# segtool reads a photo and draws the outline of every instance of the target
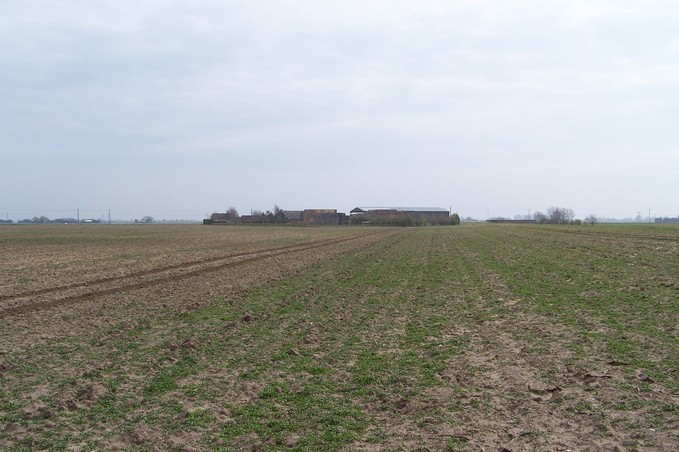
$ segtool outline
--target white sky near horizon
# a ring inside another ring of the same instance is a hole
[[[57,217],[101,217],[110,209],[114,218],[199,218],[234,205],[241,213],[280,206],[285,209],[334,208],[347,213],[355,206],[428,206],[450,208],[464,217],[513,216],[557,206],[572,208],[580,219],[591,213],[602,217],[667,216],[679,216],[679,2],[672,0],[521,0],[513,1],[447,0],[317,1],[121,0],[3,0],[0,7],[0,218],[22,219],[42,215]]]

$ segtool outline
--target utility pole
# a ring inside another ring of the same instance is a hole
[[[649,213],[648,217],[649,219],[649,223],[651,223],[651,210],[649,207]]]
[[[77,223],[80,224],[80,219],[79,208],[77,208]]]
[[[112,224],[111,223],[111,212],[109,208],[108,210],[108,225]]]

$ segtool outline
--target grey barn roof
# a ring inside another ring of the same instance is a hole
[[[283,213],[288,220],[297,221],[301,221],[302,219],[303,211],[283,210]]]
[[[442,208],[436,207],[356,207],[351,211],[352,213],[361,211],[363,212],[385,210],[394,210],[400,212],[448,212],[448,210]]]

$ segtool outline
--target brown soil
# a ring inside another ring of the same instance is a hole
[[[208,306],[216,299],[236,299],[255,287],[290,276],[316,263],[367,245],[397,231],[362,231],[321,236],[326,238],[308,240],[298,244],[227,253],[199,259],[180,260],[173,256],[173,248],[163,250],[163,264],[149,269],[147,265],[137,269],[119,269],[116,276],[102,276],[103,267],[90,267],[68,251],[52,258],[67,267],[80,269],[67,278],[63,278],[58,284],[21,290],[15,288],[0,296],[0,364],[4,365],[1,355],[64,336],[97,337],[107,334],[112,325],[124,324],[130,330],[141,324],[148,324],[154,315],[166,315],[169,310],[186,311]],[[151,251],[138,246],[136,255]],[[285,238],[289,233],[285,230],[280,235]],[[109,252],[108,246],[99,253]],[[182,242],[172,242],[173,247]]]

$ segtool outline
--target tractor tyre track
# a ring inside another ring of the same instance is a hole
[[[154,275],[178,269],[186,268],[191,266],[202,265],[242,257],[293,249],[301,246],[318,244],[327,242],[327,240],[319,240],[305,243],[272,248],[266,248],[259,250],[251,250],[225,255],[182,262],[170,265],[158,267],[151,269],[123,275],[88,280],[62,285],[27,291],[19,293],[0,295],[0,302],[39,295],[63,292],[64,291],[119,281],[123,281],[135,278]],[[351,238],[358,238],[363,236],[357,236]]]
[[[0,319],[11,316],[33,312],[74,303],[98,296],[103,296],[125,291],[140,289],[221,270],[240,266],[280,256],[326,247],[377,235],[391,234],[392,231],[378,231],[347,237],[315,241],[299,244],[238,253],[164,266],[132,274],[103,278],[36,290],[28,292],[0,297],[0,303],[15,303],[0,309]],[[48,294],[51,298],[41,299],[34,297]],[[112,283],[118,283],[110,287],[104,287]],[[104,286],[91,290],[92,286]],[[74,291],[78,293],[67,294]]]

